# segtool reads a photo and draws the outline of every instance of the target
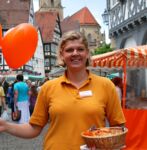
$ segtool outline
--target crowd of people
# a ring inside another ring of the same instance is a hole
[[[17,75],[15,80],[10,82],[10,84],[7,80],[6,77],[1,78],[0,85],[0,118],[5,109],[7,111],[9,107],[11,110],[11,114],[17,109],[21,110],[21,119],[17,122],[20,123],[25,123],[29,121],[29,119],[33,112],[37,97],[39,91],[41,87],[49,78],[47,76],[43,81],[39,81],[37,80],[34,82],[30,80],[24,80],[23,74],[19,74]],[[13,121],[13,118],[12,119]]]

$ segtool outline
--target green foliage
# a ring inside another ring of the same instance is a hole
[[[101,54],[113,51],[113,50],[110,46],[110,44],[103,43],[102,45],[94,50],[94,52],[92,52],[92,56],[95,55]]]

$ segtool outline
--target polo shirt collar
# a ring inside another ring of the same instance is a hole
[[[68,80],[67,76],[67,72],[66,69],[61,79],[61,83],[65,83],[70,84],[72,83]],[[92,73],[87,69],[88,74],[88,78],[86,83],[89,83],[92,78]]]

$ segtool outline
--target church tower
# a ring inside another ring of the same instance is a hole
[[[55,11],[59,13],[60,19],[61,20],[63,20],[63,8],[61,2],[61,0],[39,0],[39,11]]]

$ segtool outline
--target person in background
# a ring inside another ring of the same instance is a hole
[[[18,80],[14,80],[13,84],[12,82],[12,87],[10,93],[11,101],[10,99],[11,105],[11,115],[14,111],[14,85],[17,81]]]
[[[4,90],[2,84],[2,82],[0,82],[0,118],[3,110],[3,109],[6,110],[7,110],[7,107],[5,101],[5,95]]]
[[[28,91],[29,93],[29,88],[27,84],[23,81],[24,79],[22,74],[18,74],[16,77],[17,81],[14,85],[14,108],[16,108],[17,107],[20,111],[21,109],[21,119],[17,122],[21,124],[23,123],[27,123],[28,122],[30,117],[29,106],[29,96]]]
[[[41,88],[44,83],[43,81],[39,81],[38,84],[37,91],[39,92]]]
[[[32,85],[29,91],[29,99],[30,107],[29,105],[30,112],[30,114],[31,116],[34,110],[35,105],[38,93],[37,88],[35,84],[32,84]]]
[[[12,93],[12,83],[9,83],[9,85],[7,93],[7,97],[8,107],[11,108],[12,95],[11,91]]]
[[[31,80],[26,80],[26,82],[30,90],[32,84]]]
[[[3,77],[1,81],[2,82],[3,90],[4,88],[5,98],[6,104],[8,104],[7,94],[9,86],[9,84],[6,80],[6,77]]]
[[[120,101],[122,100],[123,88],[123,83],[122,78],[118,77],[114,77],[112,80],[112,81],[116,87],[116,90],[118,94]]]
[[[42,130],[46,125],[49,121],[48,129],[44,141],[43,149],[46,150],[79,150],[81,145],[86,144],[81,136],[81,132],[90,129],[94,125],[97,127],[104,127],[106,116],[110,122],[110,126],[124,126],[125,122],[124,114],[123,113],[114,84],[108,79],[104,77],[98,76],[90,72],[87,68],[89,64],[90,58],[90,51],[88,47],[88,43],[86,39],[82,33],[74,31],[70,31],[63,35],[59,45],[58,54],[58,63],[66,68],[64,75],[63,75],[58,78],[45,82],[41,88],[39,93],[37,99],[35,106],[34,111],[30,119],[29,123],[20,125],[4,121],[5,120],[0,119],[0,131],[6,132],[19,137],[26,138],[32,138],[38,136]]]

